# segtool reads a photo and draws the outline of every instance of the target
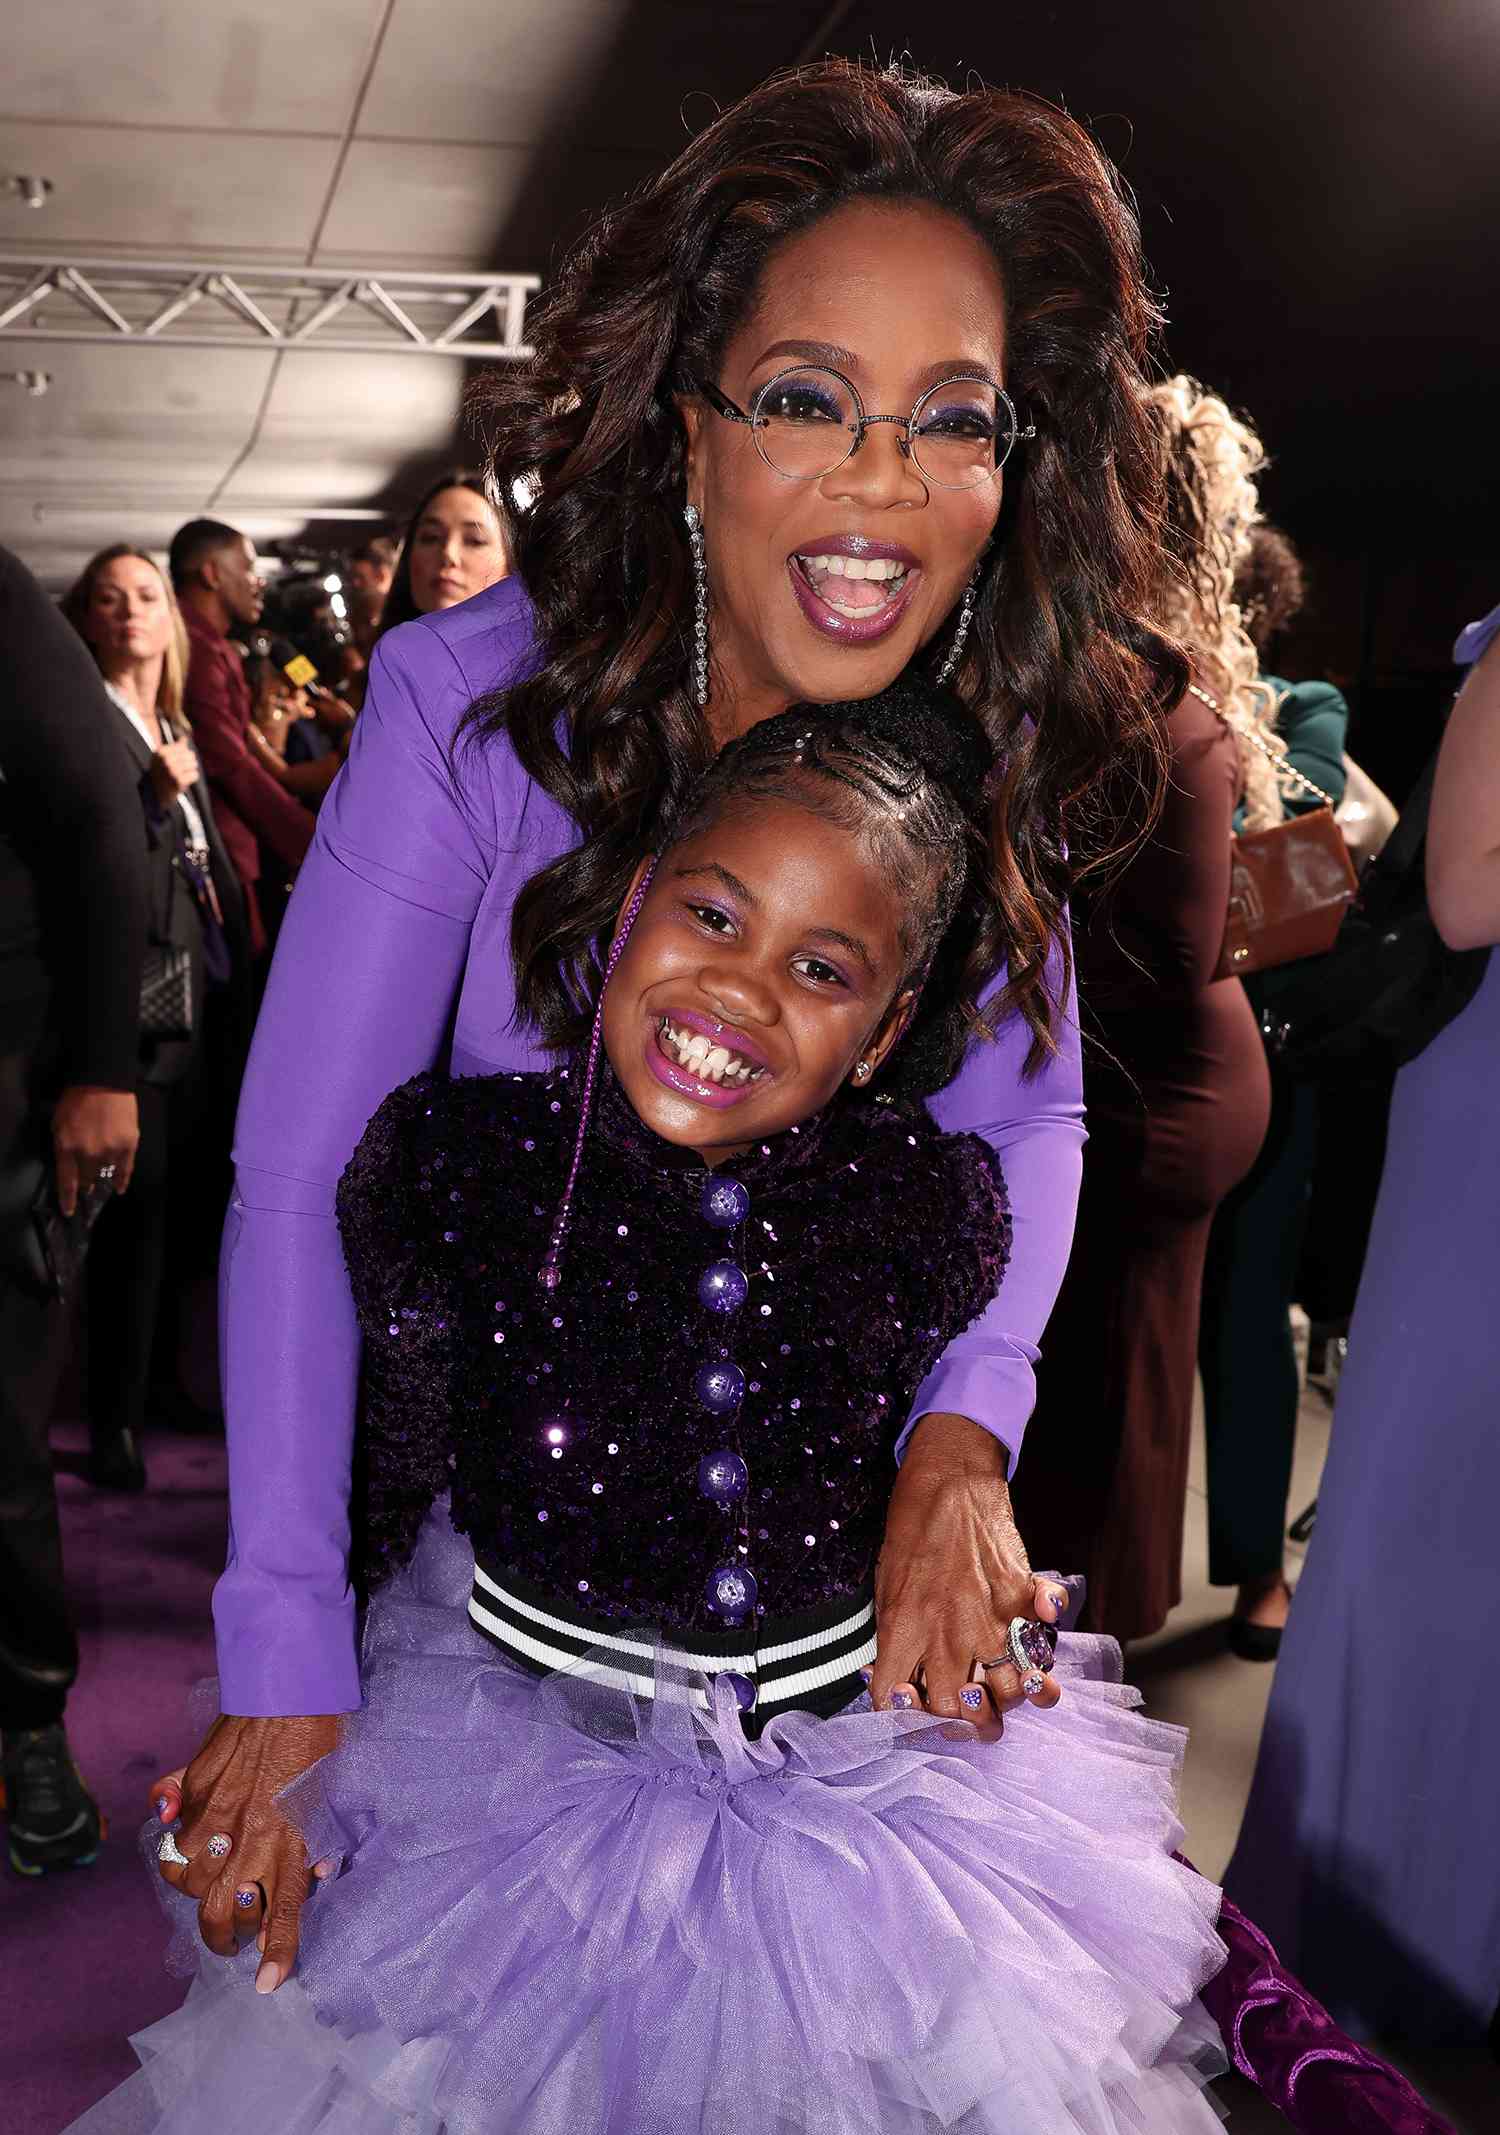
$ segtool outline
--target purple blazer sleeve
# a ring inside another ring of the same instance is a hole
[[[1000,1288],[983,1314],[949,1346],[920,1388],[896,1450],[899,1460],[915,1423],[928,1413],[960,1414],[993,1433],[1008,1449],[1013,1474],[1035,1398],[1034,1364],[1071,1250],[1085,1138],[1081,1054],[1075,995],[1070,987],[1058,1032],[1059,1050],[1032,1080],[1022,1079],[1030,1032],[1019,1018],[1009,1019],[993,1042],[972,1048],[958,1077],[928,1107],[945,1130],[977,1132],[997,1152],[1005,1176],[1013,1223],[1012,1255]]]
[[[360,1705],[353,1603],[347,1580],[350,1466],[360,1346],[334,1213],[335,1185],[368,1119],[388,1092],[443,1052],[467,957],[472,921],[495,868],[495,773],[487,751],[459,759],[485,768],[457,778],[450,764],[449,740],[476,690],[440,635],[418,624],[393,633],[377,650],[348,762],[329,792],[285,922],[247,1070],[236,1131],[236,1187],[227,1223],[221,1271],[221,1353],[229,1454],[231,1528],[228,1564],[214,1595],[222,1710],[240,1715],[338,1712]],[[524,645],[524,619],[508,626]]]

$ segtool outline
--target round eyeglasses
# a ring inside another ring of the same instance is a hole
[[[870,427],[880,422],[898,425],[900,450],[932,485],[955,490],[974,489],[995,478],[1018,440],[1035,438],[1035,424],[1021,428],[1015,406],[1004,391],[982,376],[961,374],[940,381],[920,396],[909,416],[868,415],[854,383],[832,368],[804,365],[782,370],[757,389],[747,414],[712,383],[701,390],[719,416],[750,427],[758,454],[775,473],[792,480],[816,480],[832,473],[859,450]]]

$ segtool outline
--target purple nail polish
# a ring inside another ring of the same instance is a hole
[[[242,1888],[235,1891],[234,1899],[235,1905],[241,1909],[247,1910],[255,1907],[258,1902],[258,1892],[253,1889]]]
[[[1070,1597],[1065,1590],[1054,1589],[1052,1598],[1059,1615],[1065,1614],[1070,1604]]]
[[[165,1793],[156,1798],[154,1806],[159,1818],[165,1818],[171,1806],[170,1799]]]
[[[1024,1695],[1030,1698],[1035,1698],[1040,1694],[1045,1684],[1045,1677],[1042,1673],[1034,1672],[1023,1678],[1021,1686]]]
[[[901,1690],[892,1692],[889,1703],[892,1710],[902,1711],[911,1709],[913,1700],[910,1694]]]
[[[959,1702],[970,1710],[977,1710],[983,1707],[984,1699],[983,1691],[978,1685],[968,1685],[959,1690]]]
[[[227,1857],[232,1849],[232,1840],[227,1834],[214,1833],[206,1843],[205,1851],[212,1858],[221,1860]]]
[[[873,1674],[873,1669],[866,1667],[861,1667],[858,1671],[859,1678],[867,1685],[871,1682]]]

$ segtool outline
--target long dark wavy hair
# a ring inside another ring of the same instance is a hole
[[[438,495],[450,488],[468,489],[493,507],[493,502],[482,476],[472,469],[456,468],[448,471],[432,482],[415,507],[407,523],[390,589],[382,611],[378,637],[401,624],[413,620],[421,613],[414,601],[411,583],[411,560],[414,537],[429,506]]]
[[[1111,165],[1079,124],[1039,98],[983,88],[959,94],[905,71],[832,60],[774,77],[713,121],[663,173],[601,221],[565,264],[533,324],[535,355],[525,366],[496,366],[477,399],[513,563],[536,609],[539,648],[529,668],[471,709],[470,735],[508,735],[524,768],[576,819],[582,841],[525,886],[512,920],[519,1014],[546,1025],[548,972],[596,949],[613,921],[626,858],[712,757],[713,739],[689,692],[693,608],[684,528],[686,436],[674,396],[714,374],[777,246],[851,199],[925,202],[959,217],[987,242],[1001,270],[1007,303],[1008,390],[1039,435],[1008,463],[1002,512],[956,687],[982,719],[1004,770],[993,814],[994,882],[1009,978],[997,1011],[1021,1013],[1032,1030],[1031,1069],[1052,1049],[1069,962],[1062,913],[1075,877],[1127,843],[1103,799],[1106,766],[1136,792],[1136,834],[1154,818],[1165,773],[1164,717],[1188,680],[1183,654],[1151,624],[1159,566],[1160,461],[1141,389],[1157,312],[1144,280],[1136,221]],[[1063,984],[1048,986],[1047,964],[1055,949]]]

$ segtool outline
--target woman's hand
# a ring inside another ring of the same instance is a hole
[[[163,810],[173,806],[180,796],[196,784],[200,775],[198,759],[191,743],[183,738],[165,744],[155,752],[150,767],[150,779],[158,803]]]
[[[161,1863],[162,1878],[198,1901],[200,1933],[209,1950],[229,1958],[253,1938],[263,1954],[255,1990],[271,1993],[293,1972],[298,1945],[300,1912],[314,1874],[323,1875],[329,1863],[310,1871],[301,1837],[275,1806],[275,1796],[339,1742],[338,1716],[259,1718],[220,1716],[189,1766],[156,1782],[151,1805],[163,1827],[182,1818],[176,1841],[188,1864]]]
[[[53,1110],[52,1129],[58,1202],[64,1217],[72,1217],[80,1199],[102,1180],[119,1195],[129,1187],[139,1141],[138,1103],[135,1093],[82,1085],[70,1085],[62,1091]]]
[[[1050,1674],[1032,1678],[1029,1693],[1012,1664],[981,1671],[978,1664],[1005,1653],[1007,1628],[1016,1615],[1055,1624],[1067,1611],[1069,1596],[1062,1586],[1033,1576],[1012,1514],[1003,1447],[987,1432],[961,1416],[930,1414],[914,1430],[894,1487],[876,1577],[878,1652],[870,1686],[874,1705],[889,1706],[894,1691],[916,1698],[934,1716],[973,1722],[987,1739],[998,1739],[1005,1711],[1028,1694],[1040,1708],[1054,1705],[1062,1693]],[[974,1689],[987,1693],[982,1704],[972,1703]]]

